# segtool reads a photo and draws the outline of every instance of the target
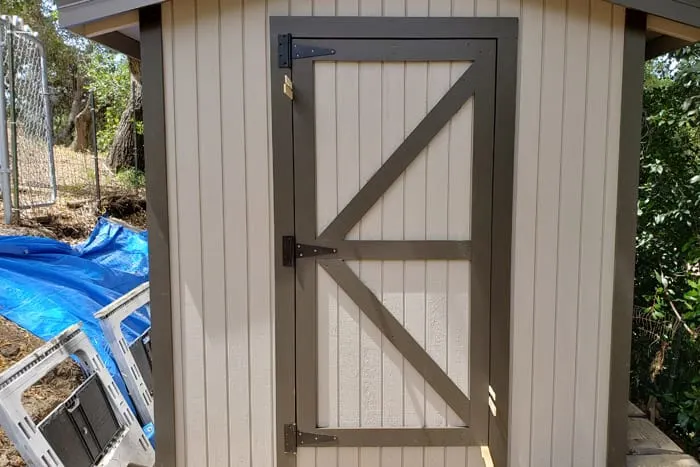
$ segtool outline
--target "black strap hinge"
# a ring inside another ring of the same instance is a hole
[[[284,424],[284,453],[296,453],[298,447],[302,447],[307,446],[311,447],[316,446],[328,446],[337,445],[338,441],[337,436],[319,434],[317,433],[306,433],[297,430],[296,424]]]
[[[332,255],[337,253],[337,249],[335,248],[297,243],[294,236],[283,236],[283,265],[287,267],[294,267],[296,259],[303,258]]]
[[[291,34],[280,34],[278,37],[278,64],[279,68],[292,68],[292,61],[295,59],[300,59],[323,56],[335,55],[337,50],[333,49],[297,43],[293,42]]]

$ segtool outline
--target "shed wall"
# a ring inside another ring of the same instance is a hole
[[[275,461],[274,418],[274,294],[272,226],[272,157],[270,141],[268,19],[269,15],[520,16],[512,298],[512,329],[510,455],[512,467],[605,466],[613,258],[623,45],[624,9],[599,0],[297,0],[177,0],[163,5],[165,87],[171,243],[176,422],[178,466],[273,466]],[[397,467],[417,458],[407,450],[398,462],[366,464],[375,454],[371,449],[344,448],[340,465]],[[333,455],[317,467],[336,466]],[[416,465],[434,465],[424,460]]]

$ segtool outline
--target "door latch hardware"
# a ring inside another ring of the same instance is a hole
[[[317,433],[306,433],[297,430],[296,424],[284,424],[284,453],[296,453],[298,447],[311,446],[330,446],[337,445],[338,440],[337,436],[319,434]]]
[[[296,242],[294,236],[284,236],[282,240],[283,252],[283,265],[287,267],[294,267],[297,258],[306,258],[320,256],[328,256],[338,253],[336,248],[314,245],[310,245]]]
[[[283,92],[290,100],[294,100],[294,94],[293,83],[291,79],[290,79],[288,75],[285,75],[284,78],[283,88]]]

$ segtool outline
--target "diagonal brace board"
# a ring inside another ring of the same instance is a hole
[[[445,401],[462,420],[465,424],[469,425],[470,415],[470,401],[460,389],[391,313],[374,294],[355,274],[342,260],[319,260],[318,263],[348,295],[360,309],[380,330],[402,355]]]
[[[427,115],[393,153],[357,194],[319,236],[320,239],[342,239],[362,218],[409,166],[430,142],[462,107],[475,92],[484,76],[480,63],[477,59],[465,72],[430,111]]]

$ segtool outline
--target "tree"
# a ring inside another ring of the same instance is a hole
[[[48,68],[48,79],[54,118],[54,132],[57,144],[69,144],[72,139],[74,120],[81,109],[84,98],[83,91],[84,81],[82,77],[86,51],[91,47],[90,42],[58,27],[57,14],[52,2],[44,0],[0,0],[0,11],[4,14],[20,16],[25,23],[38,33],[46,52]]]
[[[635,305],[641,312],[635,325],[633,339],[631,387],[632,397],[638,400],[645,400],[651,397],[659,401],[661,425],[689,452],[697,456],[700,452],[700,151],[700,47],[692,46],[672,55],[647,63],[644,96],[644,115],[639,189]]]
[[[128,64],[130,75],[130,87],[132,91],[129,96],[128,103],[121,116],[119,125],[114,136],[114,141],[110,149],[108,157],[108,165],[116,171],[131,167],[144,171],[144,166],[142,133],[139,129],[138,123],[142,120],[142,103],[141,66],[138,60],[129,57]]]

